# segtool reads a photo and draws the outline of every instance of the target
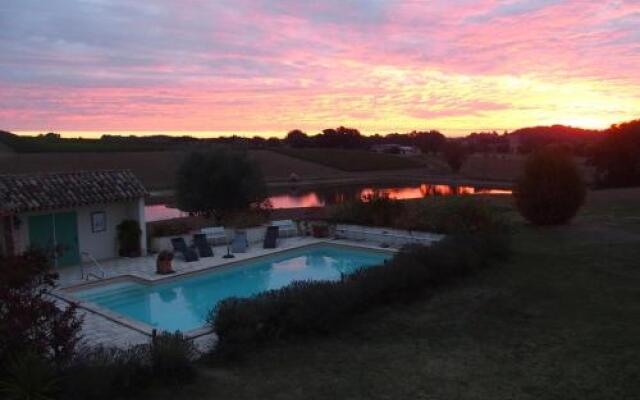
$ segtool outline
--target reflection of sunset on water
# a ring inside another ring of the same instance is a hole
[[[512,194],[512,190],[496,189],[491,189],[477,188],[470,186],[463,186],[422,184],[418,187],[390,188],[366,188],[361,190],[360,198],[364,199],[376,194],[395,200],[403,200],[416,199],[431,196],[466,195],[483,194]]]
[[[356,199],[365,199],[375,193],[396,200],[406,200],[423,198],[433,196],[468,195],[508,195],[513,194],[511,190],[491,188],[484,188],[469,186],[460,186],[441,184],[423,184],[414,186],[396,187],[383,187],[379,188],[371,187],[332,187],[309,189],[305,191],[300,189],[292,192],[272,195],[269,199],[274,209],[322,207],[328,205],[339,204]],[[183,217],[188,214],[163,204],[145,206],[146,218],[148,222]]]
[[[269,198],[270,201],[274,209],[295,208],[303,208],[324,206],[325,204],[318,196],[316,192],[310,192],[299,195],[293,194],[288,194],[276,195]]]

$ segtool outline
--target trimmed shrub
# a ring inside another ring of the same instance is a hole
[[[424,231],[447,234],[459,234],[489,231],[503,231],[508,229],[508,221],[492,206],[485,199],[469,196],[432,197],[409,203],[404,203],[375,193],[373,196],[360,200],[348,202],[338,205],[334,210],[331,220],[338,223],[350,223],[362,225],[391,227],[408,230]]]
[[[576,214],[584,202],[586,195],[586,188],[577,168],[569,155],[556,149],[547,148],[530,156],[525,165],[523,176],[518,180],[514,192],[516,205],[522,216],[535,225],[558,225],[568,223]]]
[[[396,221],[396,226],[403,229],[426,231],[447,234],[460,234],[490,231],[503,231],[508,229],[508,221],[500,215],[497,210],[486,201],[480,198],[461,196],[452,196],[450,197],[443,197],[429,198],[415,203],[408,209],[406,214],[399,217]]]
[[[71,400],[98,399],[96,400],[129,397],[134,397],[155,382],[162,384],[179,384],[188,382],[196,376],[196,370],[193,361],[197,355],[193,342],[178,333],[161,333],[150,343],[131,347],[126,349],[99,347],[82,349],[62,371],[60,380],[62,383],[61,398]]]
[[[219,303],[209,316],[209,322],[219,337],[214,354],[225,357],[233,357],[271,342],[299,335],[322,334],[335,330],[354,315],[365,311],[376,305],[397,301],[410,301],[417,297],[427,295],[441,287],[451,283],[489,265],[494,260],[504,259],[508,254],[508,244],[504,234],[495,232],[454,237],[449,237],[429,247],[419,246],[410,246],[403,249],[391,260],[383,265],[359,270],[352,274],[343,276],[339,281],[313,281],[295,282],[283,288],[262,293],[250,298],[230,298]]]
[[[150,368],[149,345],[138,345],[127,349],[109,348],[104,347],[86,348],[79,351],[71,362],[62,372],[61,377],[62,384],[61,399],[78,400],[93,399],[97,400],[118,398],[134,396],[149,386],[154,379]]]
[[[164,332],[152,339],[150,347],[150,361],[153,374],[155,377],[165,382],[174,383],[179,383],[189,381],[195,377],[195,368],[192,361],[196,357],[197,353],[193,342],[185,338],[181,332],[170,333]]]

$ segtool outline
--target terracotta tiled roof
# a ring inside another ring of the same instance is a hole
[[[30,211],[39,211],[73,207],[94,204],[102,204],[136,199],[147,195],[147,191],[133,173],[127,170],[110,170],[106,171],[86,171],[61,173],[22,174],[0,175],[0,214]]]

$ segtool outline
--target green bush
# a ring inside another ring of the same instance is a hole
[[[70,400],[103,399],[134,397],[154,383],[165,384],[179,384],[187,382],[194,378],[196,373],[193,361],[196,355],[193,342],[185,338],[179,333],[162,333],[148,344],[134,346],[126,349],[99,347],[82,349],[62,371],[60,379],[61,385],[61,398]]]
[[[584,202],[586,195],[586,188],[577,168],[568,154],[556,149],[546,149],[533,154],[526,162],[523,175],[517,182],[514,192],[516,205],[522,216],[535,225],[558,225],[568,223],[576,214]]]
[[[72,363],[63,370],[62,375],[63,388],[61,398],[71,400],[97,399],[95,400],[118,398],[133,396],[139,393],[150,385],[153,379],[150,368],[148,345],[140,345],[125,349],[100,347],[92,348],[86,348],[78,352]]]
[[[298,335],[321,334],[335,330],[355,314],[365,311],[376,305],[397,301],[410,301],[416,297],[426,295],[443,286],[451,283],[489,265],[494,260],[504,259],[508,254],[508,243],[503,233],[484,233],[454,237],[449,237],[429,247],[413,246],[404,248],[393,259],[381,266],[359,270],[336,281],[295,282],[283,288],[262,293],[250,298],[231,298],[220,302],[210,314],[209,321],[219,338],[214,354],[224,357],[233,357],[271,342]]]
[[[343,203],[337,206],[334,210],[332,217],[334,221],[364,225],[385,226],[391,226],[397,217],[403,213],[404,209],[404,203],[390,199],[389,197],[375,191],[373,194],[357,200]]]
[[[5,376],[0,380],[0,395],[4,398],[10,400],[17,400],[30,399],[45,400],[54,398],[58,390],[58,382],[55,374],[53,365],[45,359],[32,352],[29,352],[13,359],[9,361],[5,372]]]
[[[189,381],[195,377],[195,368],[193,364],[193,360],[197,354],[195,347],[192,341],[185,338],[181,332],[169,333],[164,332],[154,338],[150,346],[150,359],[152,371],[155,377],[165,382],[174,383],[179,383]]]
[[[410,207],[405,215],[399,216],[396,222],[396,226],[403,229],[425,231],[447,234],[459,234],[489,231],[503,231],[508,229],[508,222],[500,213],[485,200],[469,196],[452,196],[448,197],[441,197],[429,198],[416,202]]]
[[[335,208],[331,218],[334,222],[364,225],[392,227],[401,229],[433,232],[447,234],[458,234],[489,231],[502,231],[508,228],[508,222],[500,213],[485,200],[470,196],[452,196],[427,198],[409,203],[400,202],[381,195],[375,195],[361,200],[343,203]]]

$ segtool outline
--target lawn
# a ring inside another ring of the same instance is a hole
[[[346,329],[328,336],[311,338],[278,345],[251,355],[237,363],[201,367],[201,375],[194,384],[179,390],[180,397],[198,399],[326,399],[404,399],[426,398],[449,399],[613,399],[636,398],[640,395],[640,263],[640,191],[591,192],[589,203],[571,226],[556,228],[532,228],[517,218],[512,260],[447,289],[435,297],[408,304],[396,304],[359,316]],[[176,393],[159,393],[156,398],[174,398]]]
[[[315,148],[307,149],[279,149],[275,151],[282,154],[345,171],[353,172],[419,168],[423,166],[422,163],[407,157],[389,154],[378,153],[360,150],[323,149]]]

